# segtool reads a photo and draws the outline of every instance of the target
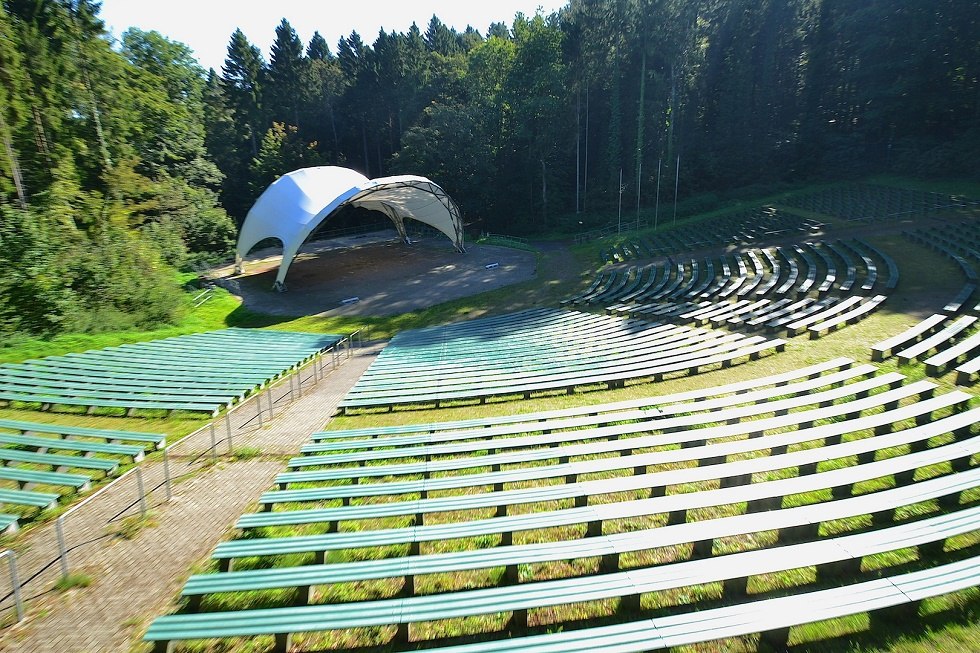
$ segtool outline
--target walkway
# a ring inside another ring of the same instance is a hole
[[[302,395],[290,404],[288,383],[275,389],[275,417],[269,420],[265,393],[260,394],[266,413],[260,429],[253,399],[232,413],[233,449],[240,457],[229,456],[227,441],[218,446],[223,455],[211,464],[209,429],[184,439],[172,452],[170,467],[174,479],[171,501],[166,501],[162,461],[144,463],[141,468],[147,490],[156,488],[147,498],[151,517],[127,539],[118,533],[121,526],[138,524],[137,482],[132,474],[71,514],[64,522],[70,571],[91,577],[91,586],[59,592],[52,587],[61,574],[53,522],[16,541],[21,580],[28,580],[23,597],[28,601],[27,619],[0,632],[0,651],[19,651],[67,653],[130,651],[153,618],[168,611],[193,566],[202,563],[218,541],[226,537],[235,520],[271,486],[286,457],[295,454],[313,431],[321,429],[345,394],[381,350],[380,344],[353,350],[352,357],[313,386],[312,377],[304,382]],[[9,622],[13,620],[10,598],[2,603]],[[217,433],[224,435],[224,424],[219,422]],[[5,595],[8,581],[2,581]]]

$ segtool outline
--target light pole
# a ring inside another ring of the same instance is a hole
[[[659,199],[660,195],[661,173],[662,157],[658,161],[657,188],[656,194],[655,217],[655,230],[658,226],[659,212]]]
[[[622,178],[623,172],[621,167],[619,178],[619,192],[618,215],[618,224],[617,233],[621,233],[621,226],[622,204],[622,195],[624,190],[624,186],[622,182]]]

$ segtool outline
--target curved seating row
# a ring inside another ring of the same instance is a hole
[[[621,275],[624,284],[614,288],[594,282],[592,291],[574,297],[575,302],[605,305],[611,313],[632,313],[631,308],[657,302],[706,299],[716,301],[749,297],[803,296],[812,292],[821,297],[833,292],[848,293],[857,288],[862,293],[871,292],[878,279],[877,266],[871,253],[887,263],[889,274],[883,285],[885,291],[894,289],[898,281],[897,266],[890,257],[859,241],[804,242],[790,247],[746,251],[723,256],[718,259],[691,260],[630,269]],[[598,274],[596,282],[612,272],[607,270]],[[853,257],[857,254],[861,263],[860,270]]]
[[[948,233],[944,230],[921,230],[903,233],[907,238],[931,248],[943,254],[956,263],[966,280],[962,288],[943,308],[943,312],[949,315],[957,314],[967,306],[976,291],[980,278],[972,264],[958,253],[963,254],[972,259],[980,261],[980,253],[963,242],[961,238]]]
[[[632,260],[677,254],[694,250],[731,244],[743,246],[785,237],[791,234],[812,234],[820,231],[824,225],[818,221],[767,206],[743,210],[707,220],[666,228],[646,237],[637,236],[612,248],[600,252],[601,262],[621,263]]]
[[[965,315],[955,318],[942,314],[933,314],[905,331],[872,346],[872,360],[883,360],[895,354],[903,364],[909,364],[924,358],[923,362],[929,375],[936,376],[943,374],[950,366],[954,366],[957,373],[956,383],[960,385],[972,385],[980,368],[980,332],[974,329],[978,317],[971,315]]]
[[[328,348],[342,338],[335,335],[247,329],[225,329],[91,351],[0,365],[0,403],[16,402],[40,406],[42,410],[55,406],[122,409],[128,413],[143,409],[171,411],[180,410],[213,414]]]
[[[712,365],[728,366],[743,358],[755,359],[765,352],[782,350],[783,341],[632,320],[568,311],[542,310],[486,320],[475,320],[424,332],[406,331],[396,336],[340,403],[341,410],[461,400],[484,400],[488,397],[560,390],[572,392],[576,387],[597,384],[618,386],[631,379],[648,378],[660,379],[669,374],[690,373]]]
[[[293,648],[292,634],[372,626],[395,627],[394,650],[404,650],[416,623],[497,613],[512,613],[512,628],[528,628],[535,612],[575,603],[617,598],[626,623],[538,635],[486,636],[478,643],[432,649],[446,652],[588,650],[619,642],[628,650],[758,632],[835,615],[852,614],[966,588],[975,582],[978,560],[944,553],[945,540],[977,530],[980,508],[959,504],[959,494],[980,489],[980,469],[971,462],[980,451],[980,409],[968,409],[968,393],[938,393],[935,384],[840,361],[730,385],[601,406],[462,422],[321,433],[261,502],[271,510],[244,515],[237,525],[250,536],[220,544],[214,554],[223,571],[193,575],[185,586],[186,612],[157,618],[143,637],[164,652],[177,640],[274,634],[278,651]],[[675,606],[669,618],[647,614],[641,596],[715,581],[723,583],[730,606],[713,610]],[[798,585],[779,599],[751,593],[747,579],[817,565],[817,583]],[[874,581],[862,577],[860,558],[920,546],[921,564]],[[594,570],[528,580],[525,572],[537,565],[595,559]],[[316,590],[392,579],[402,583],[362,601],[331,590],[327,598]],[[819,524],[873,514],[873,529],[818,538]],[[693,542],[693,559],[658,565],[647,552]],[[720,554],[714,543],[775,531],[777,542],[764,538],[740,553]],[[925,519],[893,521],[904,507],[937,500],[942,508]],[[782,602],[819,607],[773,618],[761,616]],[[242,610],[239,594],[274,590],[274,608],[253,597]],[[477,582],[442,583],[464,573],[501,569]],[[358,549],[398,546],[383,557],[354,555]],[[444,540],[478,542],[476,550],[442,546]],[[940,463],[952,463],[945,473],[916,474]],[[847,590],[860,591],[861,600],[846,600],[840,581]],[[283,605],[283,591],[292,591],[293,605]],[[821,500],[789,500],[806,492]],[[678,626],[696,619],[697,629]],[[884,477],[895,482],[868,484]]]
[[[897,265],[885,254],[860,241],[836,241],[829,243],[807,243],[761,251],[762,257],[753,249],[745,258],[738,252],[732,257],[735,265],[729,265],[728,256],[721,257],[719,266],[714,266],[711,259],[677,264],[674,282],[669,283],[670,267],[655,267],[652,273],[637,270],[635,277],[645,290],[610,296],[599,291],[585,301],[604,304],[608,313],[650,319],[667,319],[676,323],[710,324],[735,328],[758,328],[765,325],[771,332],[784,330],[791,336],[807,330],[811,338],[816,338],[864,318],[876,309],[887,297],[883,294],[867,297],[862,294],[873,289],[878,279],[876,256],[886,263],[889,273],[884,285],[886,290],[894,289],[899,279]],[[853,254],[859,257],[863,271],[860,278]],[[753,275],[749,281],[746,257],[751,264]],[[837,292],[848,292],[840,296],[829,295],[836,285]],[[700,277],[698,269],[709,271]],[[851,292],[860,281],[859,290]],[[769,293],[770,299],[759,299]],[[795,303],[789,297],[801,298]],[[711,278],[716,269],[721,273]]]
[[[901,219],[917,215],[928,215],[938,212],[963,208],[971,204],[966,198],[944,194],[871,184],[857,183],[838,186],[781,200],[784,205],[851,221],[873,221]]]

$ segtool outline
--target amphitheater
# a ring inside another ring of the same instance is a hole
[[[980,407],[974,390],[980,371],[980,202],[952,195],[864,183],[838,185],[667,227],[617,233],[579,245],[542,244],[535,253],[491,247],[417,257],[416,268],[394,268],[399,297],[457,256],[477,256],[447,297],[470,296],[444,321],[380,336],[373,332],[321,333],[288,327],[226,329],[0,365],[0,527],[7,529],[1,651],[438,651],[442,653],[693,650],[708,651],[895,650],[898,638],[923,638],[924,647],[978,650],[958,627],[973,622],[980,597]],[[352,246],[325,249],[331,275],[365,267]],[[370,301],[382,282],[359,288],[355,277],[341,293]],[[319,284],[312,255],[297,262],[297,279]],[[317,298],[308,315],[338,304],[336,294]],[[489,282],[500,258],[513,276]],[[303,295],[301,281],[289,287],[290,302]],[[443,300],[427,286],[430,305]]]

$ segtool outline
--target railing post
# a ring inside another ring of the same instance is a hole
[[[272,388],[271,383],[267,388],[267,397],[269,408],[269,413],[270,413],[269,417],[270,421],[274,416],[274,408],[272,394]]]
[[[298,369],[295,373],[291,374],[289,378],[289,390],[290,402],[295,401],[294,387],[294,378],[300,373]]]
[[[165,482],[166,498],[168,502],[172,499],[172,492],[169,459],[169,452],[167,448],[164,448],[164,466]],[[212,423],[212,438],[213,436],[213,421]]]
[[[216,462],[217,455],[216,452],[216,440],[215,429],[213,419],[210,425],[211,454],[212,462]]]
[[[57,518],[55,525],[56,539],[59,552],[59,561],[61,569],[62,577],[65,578],[69,575],[69,570],[67,558],[67,551],[64,540],[63,525],[64,516],[62,515]]]
[[[228,450],[230,454],[233,450],[232,435],[232,430],[230,418],[230,410],[226,415],[226,428],[228,443]]]
[[[256,395],[257,418],[258,420],[259,428],[263,428],[263,422],[261,402],[262,394],[260,390]]]
[[[12,551],[7,551],[6,554],[8,558],[8,567],[15,604],[16,613],[18,622],[22,621],[24,617],[24,610],[21,595],[21,591],[16,562],[16,554]]]
[[[139,497],[139,501],[141,514],[145,517],[147,510],[145,498],[145,492],[141,468],[136,466],[136,472],[137,485]]]

